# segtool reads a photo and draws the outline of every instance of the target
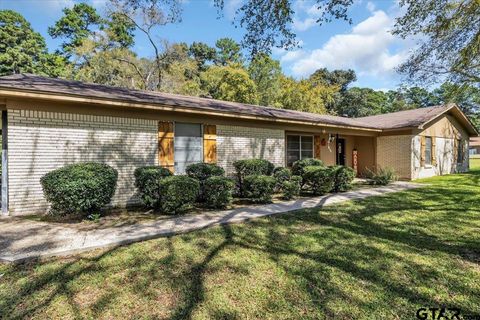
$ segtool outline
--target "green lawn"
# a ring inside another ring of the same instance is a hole
[[[347,203],[318,210],[306,210],[236,225],[212,228],[179,236],[148,241],[106,251],[96,251],[79,256],[17,266],[3,265],[0,269],[0,318],[59,318],[212,319],[257,319],[335,318],[340,319],[412,319],[419,307],[447,306],[460,308],[462,313],[480,313],[480,160],[471,173],[425,179],[430,184],[425,188]]]

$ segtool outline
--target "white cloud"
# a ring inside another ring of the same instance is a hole
[[[227,19],[232,20],[235,18],[235,14],[238,8],[239,9],[240,8],[243,2],[243,0],[227,0],[225,1],[225,5],[224,7]]]
[[[317,24],[317,20],[321,17],[322,11],[317,4],[312,4],[306,1],[299,0],[294,3],[294,8],[296,15],[293,20],[293,24],[292,25],[294,30],[299,31],[305,31],[313,27]]]
[[[303,50],[299,49],[300,50],[295,50],[286,52],[280,59],[281,62],[283,63],[297,60],[305,55],[305,53]]]
[[[390,32],[392,26],[394,22],[394,17],[389,16],[383,11],[379,10],[373,12],[370,17],[353,27],[351,33],[334,35],[320,48],[312,50],[306,53],[292,65],[292,71],[293,75],[301,77],[307,76],[319,68],[325,67],[331,69],[345,69],[350,68],[355,70],[358,75],[372,75],[376,76],[390,74],[394,73],[394,68],[400,64],[406,58],[407,50],[401,50],[393,53],[389,46],[396,44],[400,44],[401,40],[393,36]]]
[[[294,30],[299,31],[305,31],[309,29],[314,26],[315,26],[316,22],[316,19],[312,18],[307,18],[304,20],[300,20],[294,19],[293,22],[293,26]]]

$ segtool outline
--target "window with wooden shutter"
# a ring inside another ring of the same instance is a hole
[[[314,136],[314,156],[316,159],[320,159],[321,157],[321,137],[319,136]]]
[[[173,122],[159,122],[158,129],[158,152],[159,162],[160,166],[164,167],[168,169],[172,172],[174,171],[174,126]]]
[[[211,163],[216,164],[217,162],[217,142],[216,125],[206,125],[208,124],[204,125],[203,141],[204,147],[204,162],[207,163]]]
[[[436,158],[436,137],[432,137],[431,140],[431,162],[433,166],[436,166],[437,163]]]
[[[420,166],[423,167],[425,166],[425,143],[426,145],[425,139],[426,141],[425,136],[420,136]]]

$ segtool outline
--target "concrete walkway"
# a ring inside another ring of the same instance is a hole
[[[60,225],[52,223],[40,222],[5,218],[0,220],[0,261],[9,262],[18,262],[32,258],[67,255],[96,248],[122,245],[134,242],[201,229],[216,225],[241,222],[247,220],[300,209],[319,207],[349,200],[358,199],[420,187],[422,185],[406,182],[396,182],[388,186],[376,188],[369,188],[312,198],[294,200],[271,204],[252,206],[222,211],[210,212],[202,214],[178,216],[166,219],[124,226],[82,231],[64,224]]]

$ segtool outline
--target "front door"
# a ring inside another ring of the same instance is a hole
[[[345,165],[346,156],[345,151],[345,139],[341,139],[337,138],[336,141],[336,164],[339,165]]]

